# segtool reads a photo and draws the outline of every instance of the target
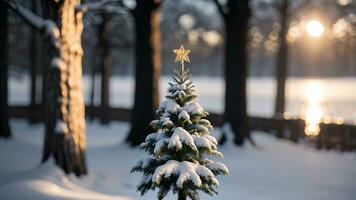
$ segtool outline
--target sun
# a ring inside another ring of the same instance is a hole
[[[306,27],[306,31],[311,37],[315,37],[316,38],[321,37],[325,30],[323,25],[320,21],[316,20],[311,20],[307,22]]]

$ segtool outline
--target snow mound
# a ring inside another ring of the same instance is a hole
[[[131,200],[128,198],[119,197],[106,195],[90,191],[74,185],[69,184],[63,187],[56,183],[46,180],[39,180],[27,180],[17,181],[0,187],[1,196],[6,197],[7,200],[18,200],[22,199],[33,200],[78,200],[112,200]]]
[[[132,200],[132,199],[124,197],[107,195],[95,192],[84,188],[73,183],[69,179],[59,168],[55,166],[54,161],[50,160],[36,168],[32,170],[18,174],[18,176],[12,177],[12,180],[8,180],[8,183],[0,186],[0,195],[1,199],[12,200],[18,200],[22,199],[31,200]]]

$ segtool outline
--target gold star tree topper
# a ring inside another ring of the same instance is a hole
[[[190,62],[190,60],[188,56],[188,55],[190,52],[190,50],[186,50],[182,44],[179,49],[174,49],[173,51],[175,54],[176,55],[175,62],[179,62],[178,61],[183,65],[184,65],[184,62]]]

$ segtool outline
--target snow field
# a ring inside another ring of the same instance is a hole
[[[151,200],[155,199],[155,192],[150,192],[142,198],[136,191],[136,186],[140,181],[142,175],[129,173],[131,167],[136,163],[138,158],[145,158],[147,154],[137,149],[133,149],[122,143],[129,128],[128,123],[113,122],[107,126],[103,126],[95,122],[87,124],[87,137],[88,143],[87,156],[90,175],[79,179],[73,176],[66,176],[50,162],[39,166],[41,157],[43,137],[43,125],[31,126],[22,120],[12,120],[11,124],[14,134],[14,138],[10,140],[0,140],[0,198],[5,200],[20,199],[38,200],[57,199],[65,200],[70,199],[113,199]],[[220,148],[224,155],[223,161],[230,170],[230,177],[219,177],[219,195],[212,197],[202,194],[200,199],[209,200],[282,200],[286,199],[293,200],[307,199],[312,200],[354,200],[356,193],[356,156],[352,153],[346,153],[323,151],[318,151],[304,145],[294,144],[286,141],[278,140],[262,133],[254,132],[253,136],[259,146],[255,148],[248,144],[243,148],[237,148],[230,143]],[[171,200],[177,199],[170,193],[166,199]],[[216,137],[219,135],[219,128],[213,132]]]

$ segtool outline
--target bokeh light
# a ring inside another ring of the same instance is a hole
[[[312,37],[316,38],[321,37],[325,30],[324,26],[323,25],[320,21],[316,20],[311,20],[309,21],[308,21],[305,28],[306,28],[306,32]]]

